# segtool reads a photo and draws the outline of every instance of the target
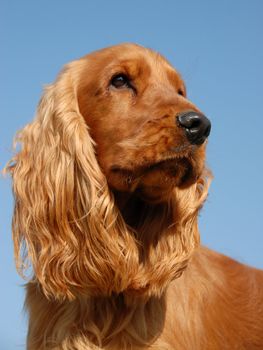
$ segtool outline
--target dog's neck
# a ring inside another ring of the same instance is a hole
[[[146,298],[153,296],[161,296],[165,291],[171,281],[181,276],[186,267],[191,256],[194,250],[199,244],[199,234],[197,226],[197,210],[191,212],[185,211],[184,202],[190,203],[191,197],[179,191],[175,191],[171,193],[169,200],[158,203],[149,203],[143,200],[136,192],[132,194],[120,193],[114,193],[115,198],[115,202],[126,224],[130,229],[131,234],[133,234],[137,243],[137,252],[139,260],[139,267],[127,290],[127,294],[134,294]],[[186,197],[182,201],[182,196]]]
[[[136,234],[138,240],[144,243],[150,243],[149,241],[154,244],[154,241],[158,240],[158,236],[169,227],[175,223],[175,207],[174,202],[171,197],[169,200],[159,203],[150,203],[141,198],[137,193],[114,192],[115,201],[126,223]]]

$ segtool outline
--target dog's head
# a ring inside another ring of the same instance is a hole
[[[210,121],[186,98],[186,89],[183,81],[177,72],[160,54],[136,45],[127,44],[114,47],[100,51],[84,57],[83,69],[79,77],[78,88],[77,92],[80,111],[90,128],[91,137],[95,140],[98,160],[110,187],[116,191],[129,192],[136,192],[149,201],[159,201],[166,200],[175,186],[182,187],[187,187],[195,182],[201,175],[204,167],[205,149],[205,143],[210,131]]]
[[[171,280],[181,273],[198,241],[197,213],[207,194],[207,173],[205,169],[205,148],[211,122],[187,99],[185,86],[179,74],[160,54],[137,45],[125,44],[97,51],[67,65],[54,84],[47,87],[38,107],[36,119],[18,134],[17,141],[21,143],[21,149],[14,157],[9,167],[13,177],[16,203],[13,225],[13,233],[18,267],[24,269],[24,263],[29,258],[36,278],[41,285],[45,294],[59,298],[72,297],[82,293],[93,295],[109,295],[119,293],[146,295],[160,295]]]

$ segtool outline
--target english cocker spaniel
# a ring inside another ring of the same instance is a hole
[[[18,133],[16,140],[21,146],[7,168],[12,174],[15,205],[13,221],[13,235],[17,268],[24,276],[29,266],[32,273],[26,287],[26,305],[29,315],[27,350],[161,349],[166,350],[186,350],[263,349],[263,273],[199,246],[198,213],[206,198],[211,176],[205,165],[205,149],[211,126],[210,122],[198,108],[187,99],[184,82],[176,70],[158,53],[135,44],[124,44],[97,51],[66,65],[55,82],[47,87],[38,107],[35,120]]]

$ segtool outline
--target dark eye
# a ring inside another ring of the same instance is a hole
[[[119,74],[117,75],[116,75],[111,79],[111,83],[110,84],[116,88],[131,87],[130,81],[127,75],[123,74]]]
[[[182,89],[178,89],[177,93],[182,96],[184,96],[184,93]]]

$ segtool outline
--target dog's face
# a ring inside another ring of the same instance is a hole
[[[162,56],[155,52],[136,45],[125,44],[98,51],[83,58],[87,62],[80,76],[77,93],[80,111],[89,126],[91,135],[96,143],[96,150],[98,161],[107,179],[109,185],[114,191],[136,192],[149,201],[158,201],[166,199],[174,186],[187,187],[196,181],[201,174],[204,166],[205,154],[205,142],[210,130],[210,123],[201,113],[186,97],[186,89],[183,81],[177,72]]]

